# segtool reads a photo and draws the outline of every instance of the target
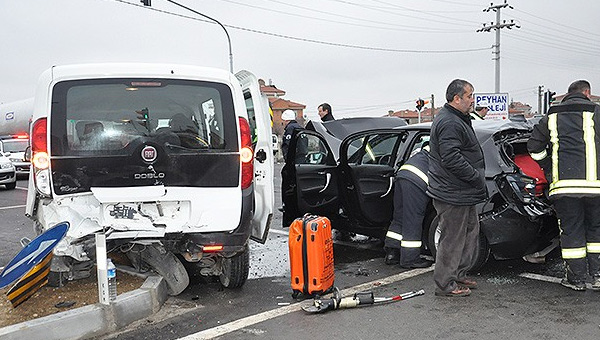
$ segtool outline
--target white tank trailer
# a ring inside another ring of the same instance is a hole
[[[28,134],[30,123],[33,113],[33,98],[28,99],[1,104],[0,105],[0,136],[13,135],[19,135]]]

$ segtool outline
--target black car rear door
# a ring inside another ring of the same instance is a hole
[[[286,158],[286,163],[282,171],[282,198],[284,205],[283,224],[286,228],[295,218],[300,217],[306,213],[315,214],[333,218],[339,213],[337,163],[331,150],[322,136],[315,132],[306,130],[298,130],[294,135],[290,143],[288,154]]]
[[[385,231],[392,217],[393,207],[393,186],[396,167],[398,150],[408,132],[396,130],[377,130],[354,134],[346,138],[342,143],[340,150],[340,194],[343,199],[342,203],[350,216],[358,221],[363,227],[381,231],[373,233],[379,234]]]

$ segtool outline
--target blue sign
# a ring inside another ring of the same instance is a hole
[[[13,282],[19,279],[45,258],[54,248],[57,244],[65,235],[69,227],[69,222],[61,222],[40,235],[33,240],[18,253],[9,263],[4,269],[0,275],[0,288],[6,287]]]

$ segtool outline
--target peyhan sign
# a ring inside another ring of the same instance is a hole
[[[508,93],[474,93],[475,107],[480,106],[487,106],[489,110],[485,117],[486,120],[508,120]]]

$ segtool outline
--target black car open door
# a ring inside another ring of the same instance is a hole
[[[359,227],[356,231],[365,235],[382,236],[391,221],[393,210],[393,197],[394,177],[396,168],[398,149],[407,133],[403,131],[393,130],[377,130],[362,132],[348,136],[342,143],[340,149],[340,162],[339,167],[341,184],[339,197],[343,197],[342,204],[347,215],[358,222]]]
[[[306,130],[298,130],[294,134],[290,143],[285,165],[282,170],[282,198],[284,205],[283,226],[288,227],[294,218],[300,217],[307,213],[321,215],[331,218],[337,215],[339,211],[337,170],[334,156],[324,139],[317,133]]]

